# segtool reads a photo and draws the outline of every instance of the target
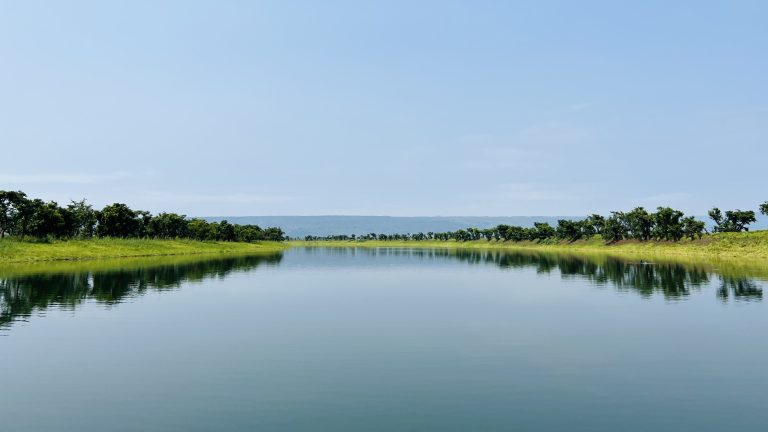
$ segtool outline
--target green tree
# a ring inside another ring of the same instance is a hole
[[[658,207],[656,212],[653,216],[655,224],[653,231],[654,238],[658,240],[667,240],[678,241],[684,236],[684,230],[681,220],[684,215],[684,212],[667,207]]]
[[[682,219],[682,225],[683,235],[687,237],[691,240],[698,238],[700,239],[705,231],[705,222],[696,220],[694,216],[690,216]]]
[[[768,201],[767,201],[763,203],[762,203],[759,208],[761,213],[767,216],[768,216]]]
[[[585,219],[585,224],[590,225],[592,229],[586,229],[590,232],[593,231],[597,234],[602,234],[602,231],[605,224],[605,217],[598,214],[593,214]]]
[[[186,216],[173,213],[161,213],[149,219],[148,226],[148,232],[150,236],[161,238],[181,238],[188,237],[188,226],[190,222],[186,220]]]
[[[585,219],[580,222],[580,226],[582,238],[583,237],[588,239],[599,233],[597,231],[595,226],[589,219]],[[602,223],[601,228],[602,230]]]
[[[531,240],[545,240],[556,236],[556,232],[555,230],[549,223],[535,222]]]
[[[281,228],[277,227],[269,227],[263,230],[263,239],[270,241],[281,241],[285,240],[285,235]]]
[[[582,227],[582,223],[569,220],[558,220],[558,225],[556,229],[556,235],[558,238],[571,241],[575,241],[581,238],[583,234]]]
[[[29,201],[27,198],[25,193],[20,191],[8,191],[0,190],[0,238],[14,233],[14,230],[19,222],[20,213],[23,208]]]
[[[191,238],[202,241],[207,240],[211,240],[215,239],[210,225],[207,221],[200,219],[191,219],[187,225],[188,234]]]
[[[263,230],[256,225],[234,225],[235,229],[235,234],[237,241],[242,242],[251,242],[255,241],[262,240],[264,236]]]
[[[71,217],[70,228],[71,235],[77,237],[93,237],[96,232],[96,225],[98,221],[98,212],[92,208],[92,206],[87,204],[84,199],[80,201],[73,201],[66,207]]]
[[[501,224],[496,227],[496,231],[501,239],[505,241],[511,240],[510,239],[510,235],[509,231],[511,227],[509,225]],[[439,232],[436,236],[440,235],[440,233]]]
[[[649,213],[642,207],[638,207],[624,214],[624,219],[627,228],[632,238],[643,241],[650,240],[652,231],[654,227],[654,216]]]
[[[121,238],[138,236],[142,221],[138,217],[137,213],[129,208],[126,204],[118,203],[114,203],[103,208],[98,214],[98,223],[97,232],[100,237],[119,237]]]
[[[135,236],[138,237],[143,238],[147,237],[151,235],[150,231],[151,223],[153,217],[150,212],[141,210],[135,211],[138,227]]]
[[[26,217],[23,235],[27,235],[38,238],[42,238],[50,236],[57,237],[64,237],[67,233],[65,220],[62,214],[62,210],[57,203],[53,201],[46,203],[38,199],[36,199],[28,204],[28,216]]]
[[[607,242],[612,243],[623,240],[627,234],[627,229],[621,219],[622,215],[620,212],[613,212],[611,216],[605,220],[602,235]]]
[[[715,223],[715,232],[735,232],[748,231],[748,225],[756,221],[755,211],[746,211],[738,210],[726,211],[724,215],[718,208],[714,208],[708,212],[710,217]]]
[[[223,241],[236,241],[235,227],[226,220],[222,220],[218,225],[217,235],[217,239]]]

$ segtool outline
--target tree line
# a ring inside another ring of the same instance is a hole
[[[7,237],[40,239],[51,238],[63,239],[103,237],[129,238],[188,239],[204,241],[237,241],[242,242],[265,241],[284,241],[285,236],[282,230],[276,227],[262,228],[256,225],[232,224],[225,220],[218,222],[210,222],[197,218],[190,219],[183,215],[165,212],[155,215],[147,211],[131,209],[127,204],[118,203],[110,204],[99,210],[95,209],[84,200],[72,202],[65,206],[60,206],[54,201],[45,202],[39,199],[30,199],[24,192],[0,190],[0,238]]]
[[[658,207],[656,212],[650,212],[641,206],[626,212],[616,211],[607,216],[593,214],[581,220],[560,219],[556,227],[544,222],[536,222],[533,227],[502,225],[487,229],[469,228],[446,232],[421,232],[413,234],[382,234],[372,233],[361,235],[306,236],[305,241],[363,241],[368,240],[391,241],[420,241],[424,240],[445,241],[451,240],[460,242],[481,240],[494,241],[546,241],[550,240],[571,241],[586,239],[599,235],[608,243],[614,243],[622,240],[653,241],[679,241],[685,238],[692,240],[701,238],[707,231],[705,222],[698,220],[693,216],[685,216],[684,212],[668,207]],[[754,211],[730,210],[723,212],[716,207],[709,211],[709,216],[714,222],[713,232],[735,232],[748,231],[750,224],[756,222],[756,215]],[[768,201],[759,206],[761,213],[768,215]]]

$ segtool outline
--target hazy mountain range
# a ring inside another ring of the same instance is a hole
[[[584,216],[524,216],[490,217],[453,216],[439,217],[400,217],[378,216],[221,216],[202,218],[211,221],[220,221],[225,219],[232,223],[245,224],[255,224],[263,227],[270,226],[281,227],[288,236],[301,238],[308,235],[321,236],[337,234],[353,234],[357,235],[371,233],[384,234],[453,231],[470,227],[485,228],[494,227],[500,224],[516,225],[530,227],[535,222],[547,222],[556,227],[558,219],[581,220]],[[755,229],[768,229],[768,221],[764,218],[750,228]],[[700,220],[710,221],[706,217],[698,216]]]
[[[268,226],[277,226],[282,228],[289,237],[303,237],[307,235],[323,236],[337,234],[353,234],[357,235],[371,233],[384,234],[453,231],[470,227],[485,228],[494,227],[500,224],[504,224],[524,226],[533,226],[533,222],[548,222],[553,225],[557,225],[557,220],[565,218],[574,219],[582,219],[582,217],[562,216],[558,217],[546,216],[474,217],[400,217],[378,216],[242,216],[238,217],[204,217],[209,221],[220,221],[225,219],[232,223],[243,224],[255,224],[263,227]]]

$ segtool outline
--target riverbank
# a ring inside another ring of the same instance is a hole
[[[483,240],[463,242],[451,241],[293,241],[288,243],[293,246],[360,247],[386,247],[488,249],[534,250],[558,252],[596,253],[637,257],[642,256],[676,258],[700,258],[768,260],[768,230],[737,233],[719,233],[705,236],[701,239],[676,242],[664,242],[654,241],[642,242],[630,240],[607,244],[598,235],[590,239],[572,242],[560,241],[530,242],[532,241],[519,242],[489,241]]]
[[[591,239],[572,242],[510,242],[481,240],[468,242],[444,241],[319,241],[261,242],[248,243],[183,240],[115,239],[98,239],[55,241],[47,243],[29,242],[6,239],[0,241],[0,264],[125,258],[167,256],[266,253],[282,251],[290,247],[316,246],[327,247],[390,247],[468,249],[490,249],[523,250],[578,253],[594,253],[632,257],[664,257],[672,259],[686,258],[729,259],[747,259],[751,261],[768,261],[768,230],[745,233],[722,233],[704,236],[701,240],[673,242],[650,242],[624,241],[608,245],[598,236]]]
[[[146,257],[197,255],[211,255],[263,253],[282,251],[288,247],[285,243],[275,242],[258,242],[250,243],[183,240],[118,239],[100,238],[96,239],[43,242],[29,242],[6,239],[0,240],[0,264],[104,259]]]

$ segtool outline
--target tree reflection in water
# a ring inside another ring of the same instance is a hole
[[[611,286],[621,292],[634,292],[644,297],[660,294],[669,300],[682,299],[708,285],[716,278],[720,278],[721,286],[718,292],[718,297],[723,300],[731,298],[739,300],[762,300],[762,289],[758,282],[746,276],[723,276],[701,265],[682,263],[653,263],[640,260],[634,261],[610,256],[579,256],[540,252],[497,250],[463,249],[373,248],[333,248],[332,253],[339,255],[358,254],[395,257],[402,256],[411,259],[455,259],[472,264],[490,264],[506,269],[534,268],[538,274],[549,274],[557,270],[563,279],[573,279],[578,278],[587,280],[599,286]],[[316,248],[316,253],[328,253],[328,248]],[[311,252],[313,248],[306,248]]]
[[[388,258],[410,263],[415,260],[444,261],[456,260],[474,265],[493,265],[503,269],[533,269],[540,274],[550,274],[557,271],[563,279],[582,279],[598,286],[609,286],[621,292],[634,292],[644,297],[660,294],[668,300],[682,299],[719,279],[717,297],[723,301],[733,300],[762,301],[763,290],[759,281],[743,276],[722,275],[702,266],[677,263],[652,263],[609,257],[596,257],[493,250],[449,249],[350,248],[305,248],[302,252],[310,257],[318,255],[332,258],[337,265],[355,265],[343,257],[368,257],[368,264],[386,263]],[[214,277],[222,278],[235,271],[249,271],[263,264],[277,265],[283,258],[282,252],[274,255],[224,258],[179,264],[158,265],[106,271],[85,271],[0,278],[0,328],[50,307],[73,309],[88,299],[111,306],[151,290],[158,291],[177,289],[185,282],[192,282]],[[330,265],[330,261],[309,259],[317,265]]]
[[[277,264],[282,260],[282,254],[234,257],[177,264],[151,265],[143,267],[92,272],[86,271],[50,274],[36,274],[4,278],[0,278],[0,329],[15,320],[24,319],[37,311],[41,311],[51,307],[73,309],[85,301],[92,300],[109,306],[143,294],[149,290],[159,291],[172,290],[180,287],[182,283],[201,281],[207,278],[224,277],[234,272],[251,270],[263,264]]]

